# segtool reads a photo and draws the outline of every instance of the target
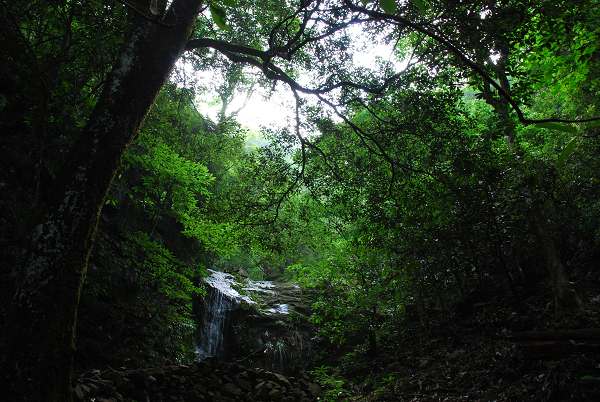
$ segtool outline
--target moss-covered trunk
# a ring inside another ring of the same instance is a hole
[[[3,376],[10,387],[2,392],[4,400],[61,401],[71,400],[71,385],[78,303],[98,220],[106,194],[124,152],[135,136],[158,91],[168,77],[174,64],[184,49],[200,6],[200,0],[176,0],[162,23],[140,19],[129,35],[95,109],[65,165],[66,167],[55,188],[55,201],[44,221],[38,225],[31,237],[31,246],[20,265],[18,288],[9,310],[7,334],[8,345],[3,364]]]

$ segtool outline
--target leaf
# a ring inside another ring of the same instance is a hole
[[[235,7],[237,4],[237,0],[222,0],[222,2],[225,6],[230,7]]]
[[[545,122],[547,123],[535,123],[535,125],[541,128],[551,129],[570,133],[574,134],[578,132],[577,131],[576,127],[567,124],[561,123]]]
[[[600,120],[596,120],[588,123],[586,125],[587,128],[593,128],[600,127]]]
[[[226,13],[224,9],[212,3],[209,6],[211,16],[213,20],[219,28],[224,30],[228,30],[230,29],[226,22]]]
[[[567,144],[560,153],[557,159],[557,161],[556,165],[559,169],[563,167],[570,155],[572,155],[576,148],[578,144],[578,137],[573,137]]]
[[[385,12],[389,14],[395,14],[397,10],[395,0],[379,0],[379,2],[381,9]]]
[[[427,0],[412,0],[413,3],[416,8],[418,8],[421,13],[426,13],[428,9],[428,4]]]

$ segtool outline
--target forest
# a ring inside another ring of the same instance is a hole
[[[573,401],[600,400],[600,1],[587,0],[0,0],[0,399],[7,401]]]

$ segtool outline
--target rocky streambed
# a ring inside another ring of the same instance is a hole
[[[187,402],[204,401],[315,401],[321,392],[319,386],[313,383],[304,375],[288,376],[258,368],[249,368],[239,364],[209,361],[188,365],[178,365],[155,368],[128,370],[124,368],[118,370],[110,369],[102,371],[93,370],[83,374],[78,378],[74,388],[75,399],[79,401],[112,402],[150,402],[183,401]]]

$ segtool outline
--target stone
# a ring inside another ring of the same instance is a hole
[[[315,397],[321,394],[321,388],[318,384],[310,382],[308,383],[307,384],[307,390]]]
[[[448,353],[447,356],[448,359],[455,360],[467,352],[463,349],[457,349],[453,351]]]
[[[242,390],[232,383],[227,383],[223,386],[222,390],[228,394],[238,397],[242,395]]]
[[[200,326],[206,329],[199,343],[200,358],[211,361],[211,356],[220,356],[227,352],[234,354],[226,357],[235,359],[242,350],[253,357],[247,362],[253,366],[260,366],[286,373],[305,368],[310,363],[312,356],[311,340],[314,329],[304,314],[310,304],[301,293],[300,288],[294,284],[277,281],[250,281],[242,280],[224,272],[210,271],[211,275],[205,279],[209,289],[209,296],[201,301],[202,312]],[[220,317],[225,314],[226,318],[216,326],[206,321],[207,317]],[[214,315],[210,313],[215,308],[221,309],[223,314]],[[212,328],[221,328],[220,333],[213,333]],[[302,313],[295,312],[299,307]],[[233,370],[226,370],[230,375]],[[246,299],[251,302],[243,303]]]
[[[79,384],[75,387],[74,391],[75,395],[78,399],[83,400],[85,397],[85,393],[81,385]]]
[[[273,375],[279,382],[283,383],[288,386],[291,386],[291,384],[289,380],[284,376],[278,373],[273,373]]]
[[[248,391],[252,389],[252,387],[251,383],[243,379],[238,379],[236,384],[244,390]]]

